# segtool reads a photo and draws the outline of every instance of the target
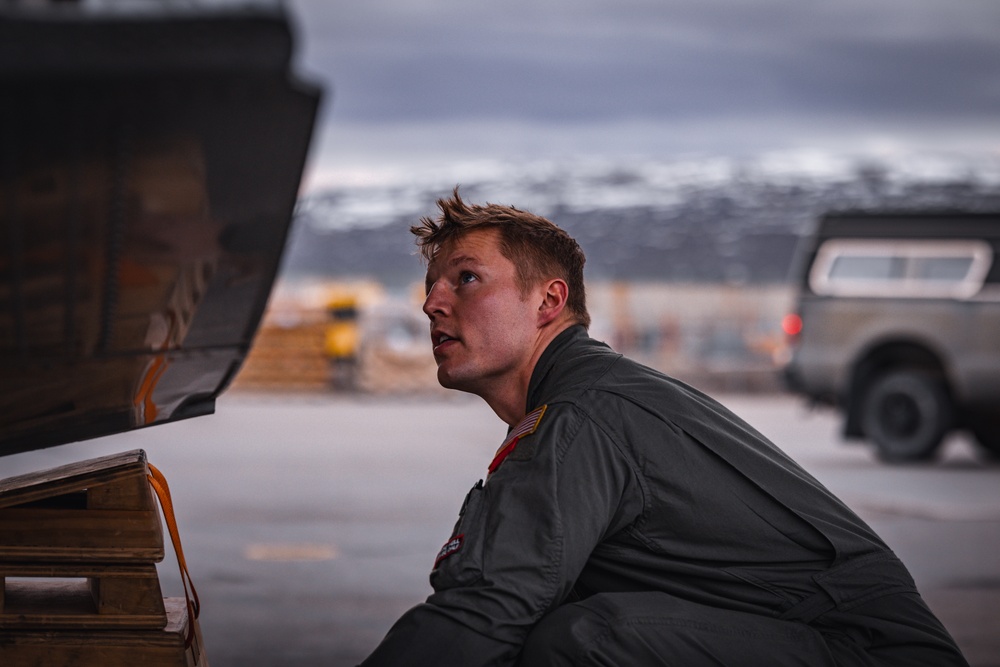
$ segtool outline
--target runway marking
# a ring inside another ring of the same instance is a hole
[[[246,559],[253,561],[282,562],[322,561],[333,560],[339,556],[339,551],[334,545],[312,544],[295,544],[270,543],[266,544],[252,544],[247,546],[244,553]]]
[[[852,505],[860,509],[881,514],[938,521],[979,522],[995,522],[1000,521],[1000,511],[994,508],[949,506],[935,506],[924,504],[906,503],[872,499],[862,499]]]

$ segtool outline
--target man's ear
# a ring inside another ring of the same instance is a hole
[[[550,280],[543,284],[544,291],[542,303],[540,304],[538,312],[538,322],[539,326],[544,326],[556,320],[562,313],[566,306],[568,297],[569,289],[567,284],[564,280],[556,278]]]

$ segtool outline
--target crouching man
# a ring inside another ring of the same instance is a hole
[[[363,666],[433,666],[730,665],[734,666],[967,665],[951,637],[921,599],[905,566],[860,518],[761,434],[714,400],[679,381],[629,360],[589,336],[583,276],[584,255],[575,240],[548,220],[511,207],[466,205],[455,190],[437,219],[425,218],[412,230],[427,264],[425,306],[441,385],[480,396],[511,429],[488,466],[486,480],[476,484],[465,499],[455,529],[438,554],[430,579],[435,593],[401,617]]]

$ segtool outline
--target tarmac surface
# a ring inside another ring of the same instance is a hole
[[[203,605],[200,622],[211,667],[355,665],[374,648],[397,617],[429,594],[428,574],[438,548],[447,540],[466,492],[483,474],[506,428],[480,400],[462,396],[446,399],[266,395],[234,393],[220,399],[217,415],[0,459],[0,477],[40,470],[97,456],[141,448],[170,481],[186,559]],[[782,447],[872,525],[909,567],[925,599],[952,633],[974,667],[1000,667],[1000,465],[985,463],[969,440],[959,434],[949,440],[938,462],[894,467],[878,463],[864,446],[845,445],[839,439],[839,420],[833,412],[811,412],[793,397],[728,395],[719,398]],[[183,595],[174,555],[169,551],[159,570],[165,596]]]

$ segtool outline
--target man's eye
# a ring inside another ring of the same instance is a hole
[[[462,272],[459,277],[459,284],[466,284],[472,282],[476,280],[475,274],[468,272]]]

